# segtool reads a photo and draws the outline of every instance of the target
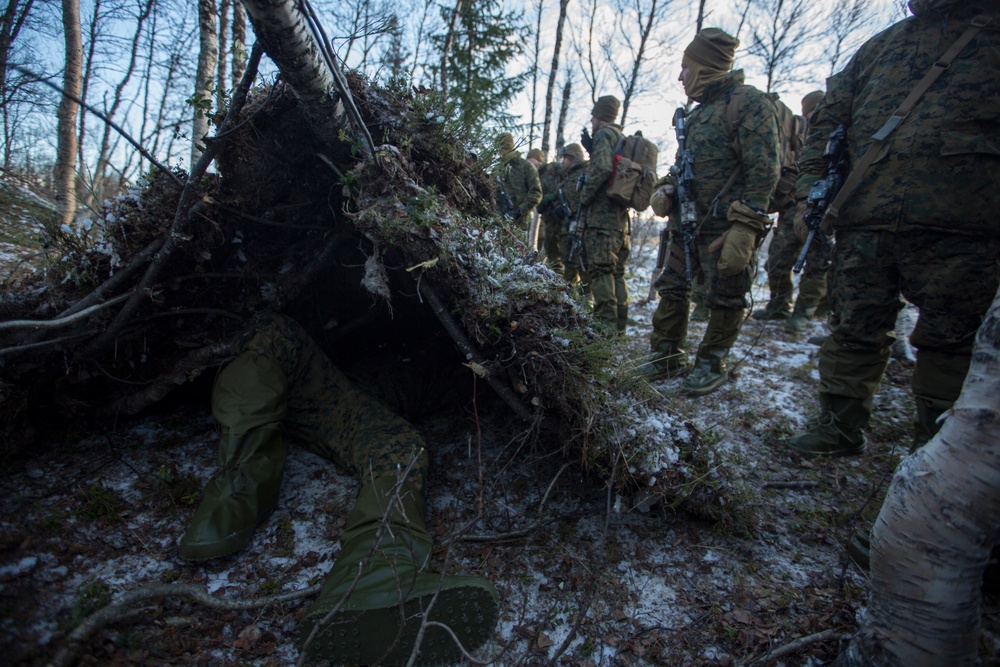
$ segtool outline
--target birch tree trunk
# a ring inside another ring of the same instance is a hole
[[[243,0],[256,35],[265,52],[281,71],[284,79],[295,93],[308,117],[311,127],[320,140],[330,145],[337,145],[341,131],[350,127],[344,103],[339,94],[334,74],[326,64],[308,24],[307,19],[293,1],[270,2],[266,0]]]
[[[235,2],[233,6],[232,33],[232,64],[231,87],[235,90],[238,86],[245,70],[247,57],[246,44],[246,14],[243,5],[239,2]]]
[[[67,225],[71,224],[75,216],[76,204],[75,180],[77,145],[77,127],[76,122],[79,111],[79,105],[75,100],[80,96],[82,73],[82,42],[79,0],[62,0],[63,20],[65,39],[65,65],[63,87],[65,93],[62,98],[58,108],[57,143],[57,155],[54,173],[54,186],[56,197],[58,223]]]
[[[567,67],[566,76],[566,80],[563,89],[561,106],[556,128],[556,141],[555,146],[557,150],[565,145],[564,132],[566,119],[568,115],[570,101],[572,90],[572,78],[570,70]]]
[[[199,30],[199,52],[194,91],[194,114],[192,128],[192,145],[191,164],[195,165],[203,152],[202,141],[208,130],[208,120],[203,103],[213,100],[212,90],[215,77],[218,54],[217,27],[217,14],[214,0],[198,0]]]
[[[219,32],[218,43],[219,55],[217,65],[216,98],[216,108],[222,108],[225,104],[228,81],[228,68],[227,53],[232,47],[229,40],[229,27],[228,18],[230,6],[230,0],[221,0],[219,7]]]
[[[569,0],[560,0],[560,11],[557,23],[552,61],[550,67],[545,102],[541,150],[548,155],[552,114],[552,105],[555,82],[559,68],[559,60]],[[556,149],[562,145],[557,142]]]
[[[848,650],[849,664],[901,667],[970,667],[976,664],[980,631],[980,592],[984,570],[1000,534],[1000,290],[978,333],[971,365],[960,396],[938,434],[930,442],[900,464],[872,532],[870,597],[867,618]]]
[[[8,0],[8,4],[0,20],[0,101],[3,105],[0,110],[3,120],[3,149],[2,164],[5,171],[11,167],[11,152],[13,127],[10,118],[9,111],[6,106],[9,101],[8,90],[8,62],[13,46],[24,23],[31,10],[33,0]]]

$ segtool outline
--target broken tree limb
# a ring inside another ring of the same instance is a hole
[[[227,611],[254,609],[264,607],[268,605],[296,600],[313,595],[319,592],[321,585],[317,584],[300,590],[256,599],[234,600],[212,596],[203,589],[193,584],[162,584],[135,589],[126,593],[113,603],[95,612],[72,631],[49,664],[50,667],[63,667],[74,663],[81,645],[100,629],[110,624],[135,615],[137,611],[136,606],[144,602],[157,599],[182,597],[212,609]]]
[[[429,282],[426,276],[422,275],[416,280],[419,293],[428,300],[435,315],[469,361],[474,362],[485,369],[487,363],[481,354],[472,344],[460,327],[456,324],[443,303]],[[523,405],[510,388],[488,371],[482,376],[486,381],[509,407],[522,419],[529,422],[534,420],[533,414]]]

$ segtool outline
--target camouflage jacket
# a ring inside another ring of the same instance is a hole
[[[524,223],[532,210],[542,199],[542,189],[537,170],[532,164],[522,157],[519,151],[512,151],[503,157],[499,170],[499,177],[504,190],[518,208],[521,214],[518,223]]]
[[[743,70],[735,70],[708,84],[702,96],[703,101],[687,115],[686,142],[694,157],[694,193],[698,222],[709,215],[703,227],[705,232],[716,233],[729,227],[726,215],[731,202],[742,200],[754,208],[766,210],[772,193],[780,176],[780,142],[777,117],[773,105],[762,92],[750,87],[744,94],[735,128],[730,128],[726,109],[733,90],[744,83]],[[742,172],[726,194],[717,203],[713,202],[733,173],[742,164]]]
[[[581,198],[581,192],[578,188],[578,183],[581,175],[584,174],[589,164],[587,160],[582,161],[571,165],[563,174],[563,179],[560,185],[562,187],[565,198],[570,208],[570,216],[575,215],[579,209]],[[558,196],[558,187],[557,189],[557,198]]]
[[[542,199],[538,206],[538,210],[541,215],[547,219],[551,218],[551,211],[559,206],[558,189],[561,183],[562,177],[561,169],[558,163],[553,162],[540,165],[537,170],[543,194]]]
[[[581,193],[581,198],[585,208],[581,223],[584,229],[609,229],[621,231],[628,230],[628,208],[613,201],[606,196],[609,178],[613,169],[615,149],[622,134],[621,126],[609,124],[596,131],[593,138],[589,162],[584,171],[586,182]]]
[[[902,230],[913,227],[996,235],[1000,194],[997,173],[1000,168],[1000,28],[995,21],[981,30],[921,99],[886,142],[833,223],[835,229]],[[822,152],[830,132],[841,123],[848,128],[848,150],[852,164],[861,158],[877,132],[930,68],[961,35],[979,12],[979,2],[956,2],[944,18],[926,7],[952,4],[940,1],[912,0],[913,15],[893,25],[864,44],[843,70],[827,80],[827,93],[812,119],[807,144],[801,155],[802,174],[797,183],[798,196],[805,196],[811,184],[826,173]]]

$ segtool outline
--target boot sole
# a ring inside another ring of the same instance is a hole
[[[695,388],[683,387],[690,395],[697,397],[706,395],[713,392],[725,383],[728,379],[728,373],[724,373],[718,380],[704,386]]]
[[[407,665],[423,618],[423,610],[430,602],[433,594],[427,594],[407,601],[403,606],[402,618],[406,620],[400,632],[401,611],[399,606],[377,609],[341,609],[317,635],[308,649],[308,662],[327,660],[336,665]],[[472,652],[491,638],[499,615],[498,597],[493,586],[484,580],[469,578],[469,582],[440,590],[429,620],[448,626],[467,652]],[[426,628],[415,664],[422,667],[456,663],[462,658],[462,653],[449,633],[441,628],[432,626]],[[313,630],[336,605],[339,600],[327,605],[315,605],[301,621],[299,644],[305,642]]]

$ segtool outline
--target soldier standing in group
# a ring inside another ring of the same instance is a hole
[[[910,0],[913,15],[868,41],[841,72],[828,79],[827,94],[816,112],[801,162],[800,196],[824,173],[823,148],[832,130],[844,125],[852,171],[842,188],[843,204],[827,212],[835,237],[830,276],[831,334],[822,345],[819,358],[821,415],[788,441],[791,448],[806,455],[849,456],[863,452],[865,430],[889,355],[901,295],[919,308],[919,317],[910,339],[917,351],[912,386],[916,407],[916,442],[923,443],[940,428],[938,420],[955,402],[967,373],[974,336],[998,287],[1000,189],[996,176],[1000,163],[1000,79],[997,75],[998,39],[996,23],[983,29],[926,90],[908,113],[890,114],[914,92],[925,88],[921,76],[942,70],[937,63],[980,11],[980,3],[943,0]]]
[[[509,197],[512,209],[503,211],[524,232],[528,232],[531,212],[542,199],[542,188],[537,170],[529,161],[521,157],[520,152],[515,150],[513,134],[503,133],[497,137],[497,146],[501,160],[496,176],[501,190],[501,197]]]
[[[562,178],[561,165],[556,162],[545,163],[545,154],[539,149],[535,148],[528,151],[527,158],[535,167],[538,173],[543,195],[537,210],[541,220],[538,247],[546,264],[557,273],[562,273],[563,269],[561,254],[561,228],[564,221],[560,218],[561,208],[558,196],[558,189]]]
[[[570,245],[567,233],[569,224],[580,217],[582,178],[589,163],[585,158],[582,146],[577,143],[571,143],[560,149],[559,154],[561,162],[562,181],[559,185],[562,191],[568,211],[563,214],[560,233],[560,251],[563,263],[563,276],[571,286],[581,282],[584,292],[589,291],[589,285],[584,274],[581,270],[581,261],[577,258],[570,258]],[[558,205],[563,206],[561,200]]]
[[[704,28],[685,50],[679,79],[689,98],[700,103],[686,117],[686,146],[694,155],[694,200],[698,225],[689,253],[694,280],[700,275],[709,287],[705,299],[711,315],[692,371],[685,380],[684,388],[697,397],[713,391],[729,378],[725,360],[741,329],[754,270],[757,237],[770,225],[766,210],[780,174],[778,121],[774,105],[760,90],[746,86],[736,123],[731,128],[726,109],[733,91],[745,81],[742,70],[731,70],[739,41],[719,28]],[[639,368],[650,380],[675,375],[686,368],[685,340],[688,334],[690,285],[686,275],[686,257],[671,184],[667,184],[670,220],[673,238],[666,266],[655,286],[661,298],[654,315],[650,357]]]
[[[770,300],[764,308],[754,311],[753,318],[759,320],[784,320],[786,328],[792,332],[801,332],[816,313],[821,301],[826,298],[826,273],[829,263],[830,246],[816,238],[810,245],[799,286],[799,291],[792,310],[791,305],[793,291],[792,270],[803,246],[803,240],[798,238],[794,230],[795,201],[781,211],[768,251],[768,257],[765,263],[770,291]],[[803,144],[808,129],[811,116],[824,96],[823,91],[816,90],[802,98],[802,116],[797,119]]]
[[[583,210],[579,226],[582,231],[583,254],[584,264],[594,301],[593,314],[595,320],[609,332],[624,333],[628,316],[628,294],[624,274],[630,251],[628,232],[629,218],[627,207],[612,200],[606,194],[614,164],[615,149],[622,135],[622,128],[615,123],[620,107],[620,101],[613,96],[607,95],[599,98],[593,107],[591,120],[593,135],[589,162],[583,171],[584,179],[581,195]]]
[[[428,462],[423,439],[409,423],[351,384],[295,320],[283,315],[264,315],[256,328],[233,346],[235,357],[218,375],[212,394],[212,410],[221,427],[218,461],[222,469],[206,484],[198,509],[180,543],[179,556],[188,561],[200,561],[226,556],[244,548],[278,502],[286,457],[285,438],[293,438],[361,480],[359,495],[341,534],[341,549],[316,602],[302,615],[299,642],[305,642],[318,624],[322,626],[306,652],[312,661],[328,660],[335,664],[402,664],[409,658],[421,627],[421,612],[435,599],[431,619],[446,624],[469,651],[490,638],[498,616],[498,597],[493,585],[481,578],[426,573],[433,542],[425,527],[424,491]],[[451,637],[438,629],[423,639],[419,664],[458,661],[462,656]]]

